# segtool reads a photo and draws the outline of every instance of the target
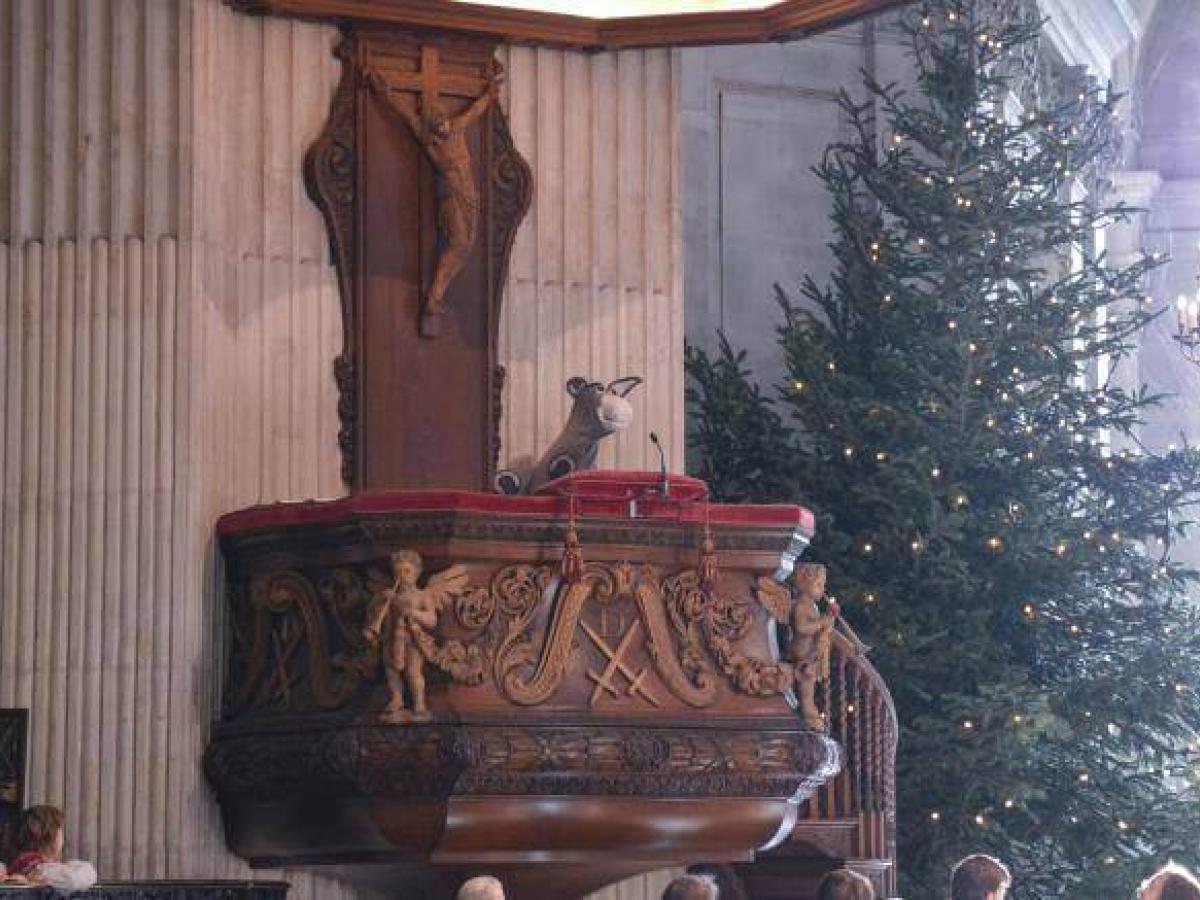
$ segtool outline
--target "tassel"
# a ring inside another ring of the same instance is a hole
[[[705,520],[701,543],[701,550],[697,569],[698,583],[701,590],[708,593],[715,585],[718,575],[718,565],[713,536],[711,530],[709,518],[709,504],[706,498],[705,503]]]
[[[569,515],[568,526],[565,537],[563,554],[560,568],[562,580],[569,584],[577,582],[582,578],[584,571],[584,561],[581,546],[576,528],[574,505],[574,496],[569,498]]]

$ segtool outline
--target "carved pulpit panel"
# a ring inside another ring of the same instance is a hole
[[[339,275],[346,343],[336,364],[344,480],[352,490],[437,487],[489,490],[498,452],[499,398],[504,375],[496,351],[500,301],[512,240],[531,199],[532,179],[527,165],[516,152],[497,98],[501,76],[492,41],[390,32],[348,31],[339,50],[344,70],[325,131],[308,153],[306,173],[311,195],[325,213]]]

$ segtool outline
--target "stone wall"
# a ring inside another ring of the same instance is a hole
[[[837,102],[839,90],[862,98],[862,70],[873,71],[883,82],[903,76],[903,59],[894,34],[869,21],[788,44],[684,49],[681,53],[681,174],[683,182],[686,335],[689,342],[710,349],[716,346],[718,331],[723,331],[735,348],[747,350],[749,363],[766,386],[781,378],[784,364],[776,342],[776,329],[782,320],[774,288],[777,283],[796,300],[805,274],[824,282],[833,260],[828,250],[830,201],[812,169],[831,142],[847,136],[847,125]]]

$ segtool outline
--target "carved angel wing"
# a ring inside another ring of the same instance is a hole
[[[777,622],[788,624],[792,601],[791,592],[787,586],[779,583],[769,576],[759,576],[758,581],[757,598],[761,604]]]
[[[458,596],[468,589],[470,578],[466,569],[460,565],[454,565],[442,571],[429,576],[425,589],[433,599],[436,609],[440,612],[453,598]]]

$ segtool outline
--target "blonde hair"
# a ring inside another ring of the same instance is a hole
[[[1187,869],[1172,862],[1169,862],[1148,878],[1138,887],[1138,900],[1200,900],[1200,883]]]

